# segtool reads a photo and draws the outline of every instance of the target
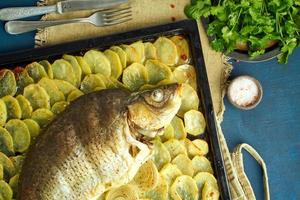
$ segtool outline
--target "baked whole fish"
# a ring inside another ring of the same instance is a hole
[[[18,199],[25,200],[52,200],[95,199],[112,187],[118,186],[129,182],[134,176],[140,167],[151,155],[151,145],[149,140],[163,131],[164,127],[169,124],[179,109],[181,102],[180,92],[181,84],[171,84],[154,89],[131,94],[127,90],[117,89],[110,89],[92,93],[83,96],[74,101],[66,110],[56,117],[36,140],[28,152],[21,172]],[[137,148],[137,154],[130,149]]]

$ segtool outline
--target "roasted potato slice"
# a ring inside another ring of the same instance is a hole
[[[22,167],[25,157],[26,156],[21,155],[17,155],[19,156],[9,157],[9,158],[12,162],[14,166],[15,170],[15,171],[18,175],[21,171]]]
[[[127,57],[126,53],[121,47],[117,46],[112,46],[113,47],[109,48],[118,54],[123,70],[127,65]]]
[[[143,41],[139,41],[132,43],[130,46],[134,48],[139,55],[140,59],[141,57],[140,63],[143,63],[145,60],[145,48],[143,43],[141,42]]]
[[[75,56],[73,56],[65,54],[64,56],[63,54],[63,59],[69,62],[71,65],[72,66],[75,77],[75,86],[78,87],[79,87],[81,81],[82,75],[82,70]]]
[[[92,73],[100,73],[107,77],[111,76],[111,66],[109,61],[107,57],[101,52],[97,50],[88,50],[90,51],[86,52],[83,58],[87,62],[91,69]]]
[[[0,100],[0,126],[4,126],[5,122],[6,124],[7,116],[7,110],[5,102],[1,99]]]
[[[3,96],[9,95],[14,96],[16,93],[17,89],[16,80],[13,72],[7,69],[2,69],[0,72],[0,97],[5,97]]]
[[[45,90],[49,96],[50,100],[50,105],[54,105],[57,102],[66,100],[64,95],[58,88],[52,79],[46,78],[42,78],[38,83],[41,87],[45,89]]]
[[[117,188],[114,188],[109,191],[108,192],[105,199],[108,200],[118,200],[116,199],[125,200],[139,200],[138,192],[136,190],[132,185],[124,185]]]
[[[69,94],[67,98],[67,102],[69,102],[73,101],[83,95],[85,94],[81,91],[77,89],[74,90]]]
[[[182,144],[181,143],[179,140],[175,139],[171,139],[163,143],[164,145],[167,149],[171,157],[171,159],[174,159],[177,155],[182,154],[188,155],[187,154],[187,152],[184,145]]]
[[[66,81],[75,86],[76,86],[77,80],[77,79],[74,72],[72,65],[67,61],[63,59],[59,59],[55,61],[54,62],[52,65],[53,75],[54,79],[62,80]]]
[[[141,63],[142,58],[141,57],[141,56],[137,50],[131,46],[129,45],[122,45],[120,46],[126,54],[126,58],[127,58],[126,62],[126,66],[128,66],[134,63]]]
[[[186,112],[190,110],[198,110],[199,104],[199,98],[197,93],[190,85],[183,83],[185,84],[182,84],[183,91],[182,92],[182,101],[181,106],[177,114],[178,115],[181,117],[183,117]]]
[[[54,79],[53,81],[59,90],[63,93],[65,97],[69,97],[67,96],[73,91],[77,89],[77,88],[68,82],[67,82],[63,80],[58,80]]]
[[[206,141],[198,139],[197,139],[192,142],[187,138],[183,140],[182,140],[187,150],[189,158],[191,158],[191,159],[196,156],[203,156],[207,154],[208,152],[208,145]],[[195,143],[193,142],[196,141]]]
[[[29,101],[22,95],[18,95],[16,98],[20,106],[22,115],[21,118],[23,119],[30,118],[31,116],[31,112],[32,114],[33,109]]]
[[[192,162],[188,157],[186,154],[180,154],[178,155],[173,159],[171,163],[177,166],[178,168],[184,175],[193,176],[194,172],[194,171],[193,167]]]
[[[171,66],[175,66],[173,65],[177,64],[178,60],[179,59],[176,45],[169,39],[165,37],[160,37],[155,41],[154,45],[157,51],[157,55],[158,59],[159,60],[165,64]]]
[[[50,63],[50,62],[47,61],[47,60],[43,60],[38,63],[41,65],[42,65],[47,74],[50,79],[53,79],[53,72],[52,67]]]
[[[152,190],[146,192],[141,195],[144,198],[146,198],[150,200],[168,200],[168,186],[166,181],[161,177],[159,177],[159,180],[157,186]],[[141,200],[141,198],[139,199]]]
[[[40,108],[36,110],[32,113],[32,119],[38,123],[41,128],[43,128],[47,126],[52,120],[54,118],[54,114],[49,110],[44,108]]]
[[[110,62],[111,66],[111,75],[112,77],[117,79],[121,76],[123,68],[121,62],[121,61],[118,54],[112,50],[108,49],[104,51],[104,55],[107,57]]]
[[[24,153],[29,147],[31,140],[30,133],[28,129],[26,124],[22,121],[18,119],[11,119],[10,122],[9,120],[5,126],[5,127],[7,130],[11,135],[13,140],[13,145],[15,153],[16,152]]]
[[[175,200],[198,200],[199,196],[198,189],[195,181],[192,177],[184,175],[177,177],[171,187],[170,190],[171,197]]]
[[[76,56],[76,59],[78,63],[81,68],[82,72],[82,77],[80,78],[82,78],[87,75],[92,73],[91,69],[88,63],[84,60],[82,56]]]
[[[25,67],[26,72],[27,71],[29,75],[34,81],[36,83],[42,78],[44,77],[48,77],[48,75],[43,66],[40,64],[36,62],[34,62],[30,64]]]
[[[136,91],[143,85],[147,83],[148,83],[149,77],[148,79],[148,74],[146,69],[142,64],[138,63],[133,63],[125,69],[123,73],[122,82],[132,91]]]
[[[3,180],[4,178],[4,170],[2,164],[0,164],[0,180]]]
[[[106,88],[105,84],[101,78],[95,74],[90,74],[86,76],[83,80],[81,84],[80,89],[82,91],[86,94],[87,94],[94,91],[94,89],[98,87],[105,88]]]
[[[196,72],[194,66],[186,64],[182,65],[181,65],[175,68],[173,72],[174,79],[179,83],[186,83],[190,85],[194,90],[197,90],[197,85]]]
[[[12,119],[20,119],[22,115],[22,111],[20,106],[16,98],[13,97],[9,95],[2,98],[2,99],[4,102],[6,106],[7,114],[7,120]]]
[[[13,192],[9,184],[2,180],[0,180],[0,199],[3,200],[1,199],[6,200],[11,200],[13,197]]]
[[[17,196],[18,188],[19,178],[19,174],[16,175],[10,178],[9,182],[9,186],[10,186],[13,192],[13,197],[16,197]]]
[[[6,155],[1,152],[0,153],[0,165],[4,166],[3,167],[3,172],[4,180],[8,181],[10,177],[14,176],[16,172],[15,168],[12,162]]]
[[[169,151],[168,153],[168,149],[158,140],[155,140],[154,143],[152,158],[151,158],[154,162],[159,171],[163,166],[171,161],[171,157]]]
[[[145,64],[145,67],[147,70],[149,78],[149,83],[152,84],[156,84],[163,80],[167,80],[172,79],[172,72],[170,68],[166,65],[157,60],[147,60]]]
[[[160,136],[161,140],[164,142],[173,138],[174,138],[174,129],[172,125],[170,123],[166,128],[165,126],[164,132],[162,136]]]
[[[218,186],[217,181],[214,176],[210,173],[206,172],[200,172],[196,174],[193,179],[195,180],[198,188],[199,192],[202,192],[202,190],[204,186],[205,183],[207,183],[213,187],[218,191]]]
[[[192,163],[195,174],[199,172],[207,172],[213,174],[213,170],[210,162],[205,156],[196,156],[192,159]]]
[[[23,93],[24,88],[29,85],[34,83],[34,81],[29,75],[27,71],[27,70],[24,69],[20,67],[17,67],[14,71],[16,76],[17,84],[17,92],[18,94]]]
[[[157,58],[157,51],[155,47],[152,43],[148,42],[146,42],[145,44],[144,42],[145,54],[145,60],[152,59],[156,60]]]
[[[185,129],[187,132],[188,133],[194,136],[197,136],[204,133],[206,125],[206,123],[205,119],[203,115],[200,111],[194,110],[190,110],[184,114],[184,117]]]
[[[182,119],[176,116],[172,119],[171,124],[174,129],[174,136],[175,138],[180,140],[186,138],[187,134]]]
[[[40,128],[39,124],[35,121],[31,119],[27,119],[23,120],[23,121],[26,125],[29,131],[30,135],[32,139],[38,136],[40,132]]]
[[[65,110],[65,109],[69,104],[69,102],[63,101],[59,101],[61,102],[57,102],[52,106],[51,111],[53,113],[56,115],[57,115],[63,111]]]
[[[202,190],[202,199],[205,200],[218,200],[220,196],[220,194],[218,190],[207,182],[205,182]]]
[[[184,37],[180,36],[174,36],[169,39],[176,45],[179,58],[178,63],[178,64],[182,64],[187,63],[189,62],[191,58],[190,54],[190,50],[188,42]]]
[[[164,167],[160,170],[159,174],[160,172],[161,177],[165,180],[166,180],[167,183],[169,187],[170,187],[177,177],[182,175],[182,173],[178,167],[176,167],[178,166],[170,163],[167,163],[167,164],[163,166]]]
[[[200,150],[202,155],[206,155],[208,153],[209,149],[208,144],[205,140],[200,139],[196,139],[191,142]]]
[[[39,85],[37,84],[32,84],[30,85],[29,85],[24,88],[24,92],[23,94],[25,98],[29,101],[34,111],[35,110],[39,108],[43,108],[50,109],[50,98],[45,89]]]
[[[0,152],[1,152],[7,155],[8,156],[13,155],[14,153],[13,143],[13,139],[10,134],[5,128],[1,127],[0,128]]]

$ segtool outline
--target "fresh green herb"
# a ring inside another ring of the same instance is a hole
[[[215,39],[211,40],[211,45],[214,50],[221,52],[230,53],[240,48],[238,44],[244,44],[251,58],[254,58],[265,53],[266,49],[273,44],[278,44],[280,47],[281,53],[278,57],[278,63],[287,63],[289,55],[300,45],[300,0],[192,0],[191,5],[189,5],[185,8],[185,12],[188,17],[196,19],[203,17],[211,19],[207,29],[207,34]]]

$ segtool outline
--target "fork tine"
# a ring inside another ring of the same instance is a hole
[[[124,18],[117,20],[109,22],[105,22],[104,25],[107,26],[114,25],[126,22],[132,20],[132,17],[131,16],[127,18]]]
[[[104,22],[109,22],[107,23],[112,22],[113,22],[121,19],[130,17],[133,15],[130,13],[126,13],[119,15],[112,18],[106,19],[104,19]]]
[[[122,12],[125,11],[123,12],[130,11],[131,11],[131,7],[130,6],[128,7],[117,9],[113,9],[107,12],[105,12],[104,11],[103,16],[110,16],[115,14],[116,13]]]
[[[112,18],[116,16],[118,16],[122,14],[126,14],[131,13],[133,12],[130,10],[121,10],[123,11],[112,13],[114,14],[104,14],[104,18],[108,19]]]

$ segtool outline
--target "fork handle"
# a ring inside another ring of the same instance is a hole
[[[47,27],[59,25],[73,23],[80,23],[89,22],[89,21],[83,18],[81,18],[79,19],[60,20],[50,21],[10,21],[5,24],[5,29],[7,33],[12,34],[19,34],[31,31],[38,29],[46,28]]]

